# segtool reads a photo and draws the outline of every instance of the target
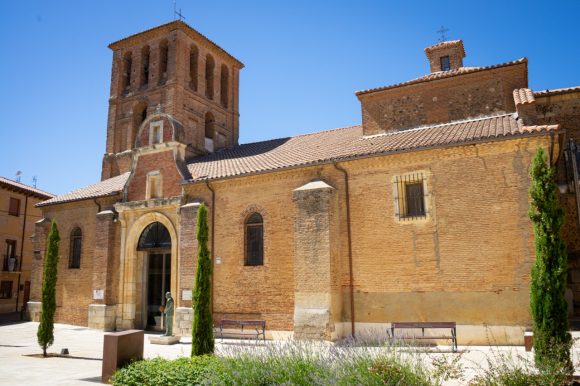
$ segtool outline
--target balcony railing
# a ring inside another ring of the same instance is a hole
[[[18,256],[12,256],[4,255],[3,263],[2,267],[2,271],[13,272],[14,272],[18,271],[19,267],[19,260],[20,260]]]

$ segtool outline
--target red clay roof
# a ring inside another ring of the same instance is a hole
[[[124,187],[130,173],[128,172],[120,175],[97,183],[71,192],[63,194],[42,202],[35,206],[39,207],[53,204],[70,202],[92,198],[103,197],[118,194]]]
[[[24,194],[29,195],[35,196],[41,199],[45,199],[54,197],[54,195],[52,194],[36,188],[4,177],[0,177],[0,187],[10,190],[16,191]]]
[[[462,75],[503,67],[525,63],[527,63],[527,58],[521,58],[516,60],[504,63],[489,66],[479,67],[461,67],[454,70],[434,72],[418,78],[408,81],[396,84],[381,87],[358,91],[354,94],[358,96],[370,93],[381,91],[429,81],[449,78]]]
[[[218,151],[190,162],[187,166],[192,176],[191,183],[274,171],[354,159],[441,147],[456,146],[472,143],[496,141],[528,136],[541,135],[558,129],[558,125],[532,126],[525,126],[511,114],[505,114],[464,120],[415,128],[370,136],[364,136],[362,126],[354,126],[309,134],[260,142],[245,144],[229,149]],[[54,198],[37,205],[40,206],[118,194],[123,188],[129,176],[128,172],[121,175],[98,183]]]
[[[428,47],[423,50],[428,54],[432,51],[445,48],[455,47],[459,46],[460,47],[462,52],[462,56],[465,57],[465,52],[463,42],[462,40],[453,40],[449,41],[444,41]]]
[[[518,105],[535,102],[535,99],[534,94],[532,90],[527,88],[520,88],[522,89],[517,89],[513,90],[513,93],[515,105]]]
[[[580,92],[580,86],[573,86],[575,87],[561,88],[557,89],[547,90],[538,91],[534,92],[534,96],[539,97],[556,95],[563,94],[567,93]]]
[[[318,164],[344,160],[445,146],[454,146],[471,142],[492,141],[537,134],[558,129],[558,125],[524,127],[521,121],[515,119],[512,114],[506,114],[427,126],[371,136],[363,136],[362,126],[355,126],[293,137],[242,145],[223,151],[219,151],[196,160],[188,165],[193,182],[208,179],[218,179]]]

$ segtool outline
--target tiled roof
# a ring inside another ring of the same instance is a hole
[[[109,44],[109,48],[113,49],[121,43],[140,35],[153,32],[153,31],[166,28],[167,29],[173,28],[177,28],[181,27],[188,33],[196,35],[200,37],[205,40],[227,56],[232,59],[236,62],[243,68],[245,66],[241,62],[230,54],[225,50],[210,39],[206,36],[201,33],[181,20],[175,20],[149,29],[133,34]]]
[[[195,182],[268,172],[299,167],[367,157],[440,147],[454,146],[471,143],[492,141],[540,134],[558,129],[558,125],[532,126],[525,126],[511,114],[504,114],[421,127],[370,136],[363,136],[362,126],[354,126],[309,134],[241,145],[230,149],[219,151],[197,159],[186,166],[193,177],[189,182]],[[42,206],[118,194],[124,187],[129,176],[129,172],[75,191],[58,196],[37,205]]]
[[[217,179],[265,172],[330,162],[437,147],[451,146],[482,141],[491,141],[538,134],[558,129],[558,125],[542,126],[525,126],[511,114],[506,114],[422,127],[371,136],[363,136],[362,126],[355,126],[293,137],[241,145],[231,149],[216,152],[196,160],[188,165],[194,182],[209,179]]]
[[[516,60],[504,63],[489,66],[479,67],[461,67],[454,70],[434,72],[418,78],[408,81],[396,84],[354,92],[357,96],[369,93],[391,89],[424,82],[435,80],[448,78],[461,75],[503,67],[525,63],[527,63],[527,58],[521,58]]]
[[[458,46],[461,47],[461,52],[462,50],[463,57],[465,57],[465,52],[462,40],[453,40],[449,41],[444,41],[428,47],[423,50],[427,53],[428,53],[435,50],[440,49]]]
[[[53,204],[69,202],[112,195],[118,194],[123,188],[128,178],[130,173],[128,172],[120,175],[74,191],[60,195],[48,200],[42,202],[36,205],[39,207]]]
[[[0,177],[0,187],[10,190],[18,191],[24,194],[32,195],[44,199],[54,197],[54,195],[36,188],[4,177]]]
[[[573,86],[575,87],[561,88],[557,89],[547,90],[538,91],[534,92],[534,96],[538,97],[556,95],[575,92],[580,92],[580,86]]]
[[[518,105],[535,102],[535,99],[534,94],[532,90],[527,88],[520,88],[522,89],[517,89],[513,90],[514,101],[516,105]]]

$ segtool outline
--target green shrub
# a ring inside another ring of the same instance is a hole
[[[219,372],[220,363],[217,357],[211,356],[197,356],[192,358],[181,358],[174,360],[168,360],[161,358],[133,362],[128,366],[117,371],[111,379],[112,385],[137,386],[148,386],[161,385],[184,386],[206,384],[206,380],[209,372]]]

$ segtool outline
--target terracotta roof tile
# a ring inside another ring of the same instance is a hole
[[[450,41],[444,41],[431,46],[425,48],[424,50],[427,54],[428,53],[435,50],[440,49],[458,46],[460,46],[464,58],[465,56],[465,52],[462,40],[452,40]]]
[[[556,95],[563,94],[567,93],[580,92],[580,86],[573,86],[575,87],[561,88],[557,89],[547,90],[538,91],[534,92],[534,96],[538,97]]]
[[[515,89],[513,90],[513,94],[515,105],[519,105],[529,103],[534,103],[535,99],[534,94],[532,90],[527,88],[523,88],[519,89]]]
[[[74,191],[60,195],[48,200],[42,202],[36,205],[38,207],[54,204],[76,201],[91,198],[102,197],[117,194],[122,190],[128,178],[130,173],[128,172],[120,175]]]
[[[36,188],[4,177],[0,177],[0,186],[7,188],[11,190],[14,190],[33,195],[43,199],[54,197],[54,195],[52,194]]]
[[[470,142],[491,141],[556,130],[558,125],[526,127],[511,114],[504,114],[422,127],[363,137],[362,126],[355,126],[293,137],[241,145],[234,148],[216,152],[191,162],[188,166],[194,182],[209,179],[218,179],[265,172],[356,158],[444,146],[457,145]]]
[[[358,91],[354,92],[357,96],[369,93],[391,89],[424,82],[448,78],[461,75],[468,74],[508,66],[515,65],[523,63],[527,63],[527,58],[521,58],[516,60],[504,63],[489,66],[479,67],[461,67],[454,70],[434,72],[418,78],[404,82],[381,87]]]

